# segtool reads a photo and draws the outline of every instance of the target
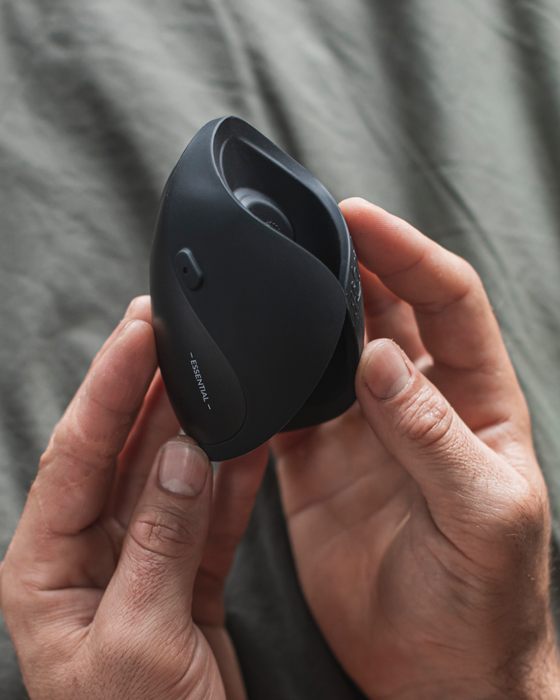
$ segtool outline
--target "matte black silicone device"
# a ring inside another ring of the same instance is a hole
[[[251,451],[278,432],[311,426],[333,418],[345,411],[355,400],[354,377],[363,346],[364,326],[360,278],[354,249],[342,214],[327,190],[306,170],[246,122],[233,116],[209,122],[195,135],[172,172],[163,194],[151,255],[151,288],[153,319],[160,368],[173,407],[185,432],[197,440],[212,461],[223,461]]]

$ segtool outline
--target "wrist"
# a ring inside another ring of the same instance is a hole
[[[503,697],[512,700],[555,700],[560,697],[560,663],[558,650],[555,644],[551,644],[546,653],[541,655],[531,664],[527,663],[525,667],[525,673],[517,673],[521,677],[516,685],[514,674],[511,674],[512,682]]]
[[[557,649],[553,648],[533,661],[518,661],[498,669],[492,677],[465,677],[461,679],[443,680],[421,684],[402,693],[391,700],[448,700],[452,698],[456,700],[558,700],[560,696],[560,662]],[[377,699],[373,694],[372,700]]]

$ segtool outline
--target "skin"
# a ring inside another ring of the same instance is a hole
[[[344,416],[318,427],[278,436],[273,440],[284,507],[302,590],[321,630],[345,670],[372,700],[471,700],[559,698],[559,672],[548,597],[550,520],[546,489],[534,455],[527,409],[484,290],[473,269],[402,221],[359,199],[341,203],[361,264],[368,340],[356,378],[358,402]],[[211,500],[211,471],[200,450],[184,437],[170,448],[195,457],[205,479],[199,496],[171,494],[158,485],[159,447],[178,431],[157,374],[147,300],[140,299],[101,351],[80,391],[60,423],[43,458],[23,516],[0,573],[0,601],[32,700],[166,698],[243,698],[243,689],[233,650],[223,627],[222,588],[236,545],[244,531],[267,458],[267,446],[221,467]]]
[[[224,628],[223,587],[238,541],[244,533],[265,466],[268,450],[266,446],[240,460],[222,463],[214,485],[212,468],[202,450],[189,438],[176,438],[179,428],[167,398],[157,367],[148,296],[133,301],[125,317],[97,355],[84,382],[54,432],[41,464],[16,533],[0,570],[0,600],[3,614],[16,648],[26,686],[32,700],[222,699],[242,700],[246,697],[232,644]],[[189,461],[201,493],[186,495],[164,489],[158,479],[158,469],[167,461],[185,470]]]
[[[300,581],[308,603],[324,635],[343,667],[372,700],[534,698],[559,698],[560,684],[548,594],[550,521],[546,489],[533,450],[528,411],[480,279],[465,261],[436,245],[405,222],[364,201],[352,198],[341,204],[361,265],[368,340],[356,377],[358,403],[344,415],[330,423],[274,439],[281,490]]]

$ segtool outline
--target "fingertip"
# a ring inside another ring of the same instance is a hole
[[[413,377],[409,366],[410,362],[398,345],[389,339],[381,339],[370,343],[365,350],[360,364],[359,377],[370,393],[378,400],[386,401],[396,397],[407,387]]]
[[[155,360],[155,341],[153,331],[151,324],[142,319],[134,318],[125,323],[112,346],[107,352],[108,362],[110,357],[113,362],[117,357],[124,358],[129,356],[135,357],[139,354],[146,352]],[[155,372],[155,366],[149,379],[151,380]]]
[[[380,206],[362,197],[351,197],[340,201],[339,206],[345,217],[358,217],[363,214],[372,214],[392,216],[392,215]]]
[[[340,207],[343,214],[356,247],[356,251],[361,262],[367,269],[377,273],[378,269],[383,272],[384,260],[388,254],[393,256],[395,248],[402,248],[402,243],[410,244],[414,238],[421,234],[407,222],[377,205],[361,198],[352,198],[341,202]],[[374,238],[375,240],[375,250],[370,249]]]
[[[149,295],[142,295],[134,298],[130,303],[122,320],[130,320],[135,319],[142,320],[150,324],[152,323],[151,304],[151,300]]]
[[[152,322],[151,307],[150,296],[144,295],[135,298],[131,301],[123,317],[116,327],[105,341],[96,355],[94,359],[94,363],[98,362],[107,351],[121,335],[128,322],[134,320],[139,320],[143,321],[151,326]]]
[[[201,494],[206,484],[211,469],[211,465],[206,454],[202,450],[193,440],[181,436],[170,440],[161,448],[157,468],[158,484],[166,492],[176,496],[183,496],[191,498],[195,498]]]
[[[343,200],[339,203],[339,207],[343,210],[348,210],[348,211],[365,206],[372,205],[369,201],[361,197],[353,196],[355,197],[350,197]]]

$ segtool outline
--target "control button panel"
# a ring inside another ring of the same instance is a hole
[[[175,268],[181,277],[188,289],[195,291],[201,286],[203,281],[203,273],[194,256],[191,250],[187,248],[184,248],[179,251],[175,257]]]
[[[360,317],[362,306],[362,294],[358,263],[356,254],[353,245],[352,247],[351,254],[350,271],[346,295],[349,303],[348,305],[356,319]]]

